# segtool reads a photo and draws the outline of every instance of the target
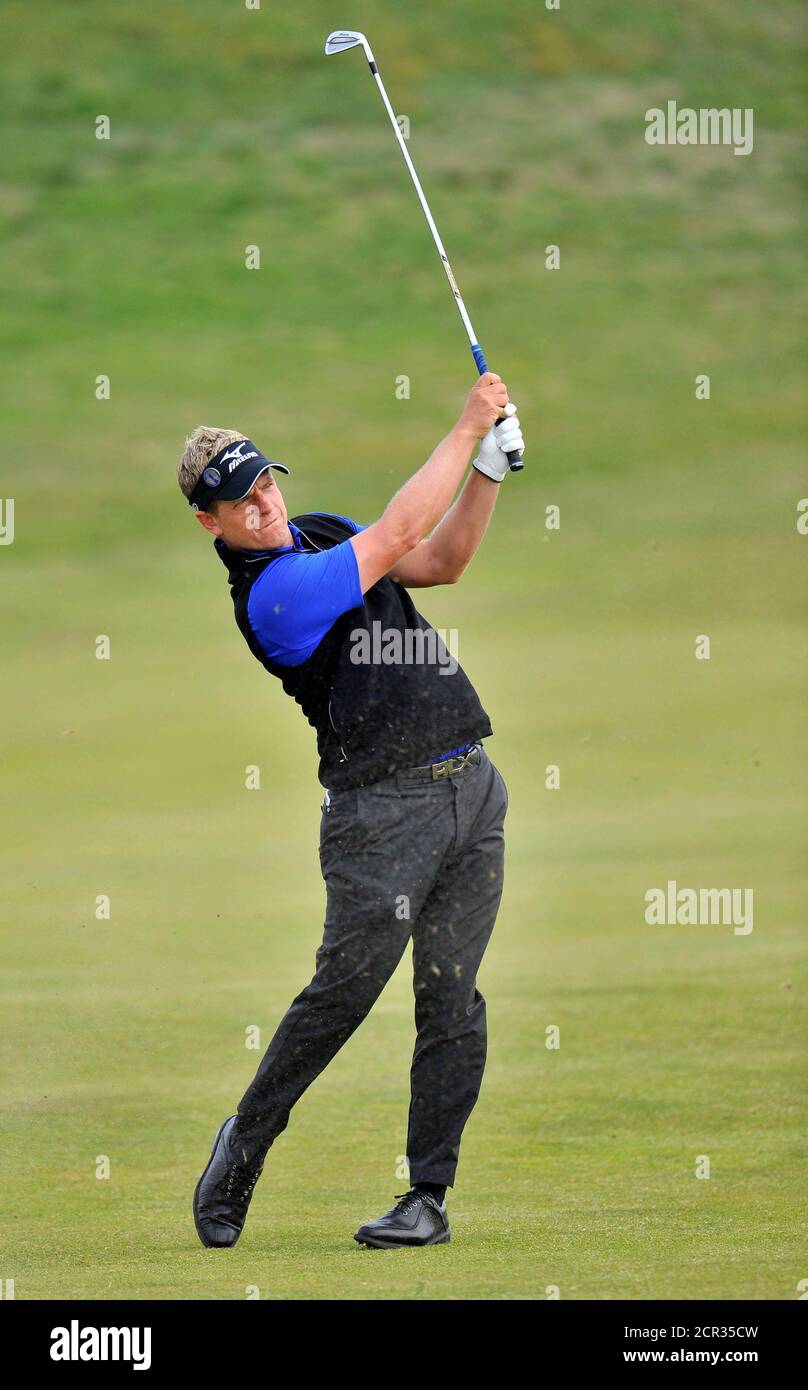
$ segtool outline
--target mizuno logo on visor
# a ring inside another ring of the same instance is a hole
[[[228,467],[228,473],[232,473],[240,464],[253,458],[258,457],[258,451],[254,450],[246,455],[242,455],[240,451],[244,448],[248,441],[242,441],[232,449],[220,455],[219,462],[224,463],[230,461]]]

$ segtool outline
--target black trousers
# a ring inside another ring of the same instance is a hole
[[[508,802],[505,782],[481,746],[474,759],[449,777],[425,781],[402,773],[368,786],[326,794],[321,821],[320,863],[328,894],[325,927],[313,978],[288,1009],[238,1109],[236,1132],[247,1155],[257,1163],[286,1126],[293,1105],[364,1019],[398,964],[411,937],[413,946],[416,1039],[412,1063],[407,1149],[411,1182],[454,1183],[462,1131],[478,1096],[486,1060],[486,1004],[476,985],[477,971],[491,934],[503,889],[504,823]]]

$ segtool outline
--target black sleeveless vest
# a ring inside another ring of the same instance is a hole
[[[264,657],[248,619],[247,607],[251,585],[280,552],[272,551],[258,555],[230,549],[219,537],[214,546],[227,568],[236,621],[253,654],[298,703],[317,734],[320,783],[336,791],[375,782],[459,746],[492,735],[491,723],[466,675],[450,657],[429,623],[417,612],[406,588],[384,576],[364,596],[364,604],[340,616],[305,662],[293,667],[279,665]],[[306,540],[325,550],[354,534],[339,516],[311,512],[291,519]],[[442,661],[434,659],[436,650],[442,653]],[[356,661],[360,654],[372,659]]]

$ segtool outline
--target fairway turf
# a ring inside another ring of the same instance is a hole
[[[233,1111],[262,1053],[245,1048],[246,1029],[261,1028],[261,1049],[313,968],[325,902],[316,854],[321,799],[312,729],[251,656],[234,624],[224,571],[180,497],[173,474],[186,432],[202,421],[242,429],[293,472],[282,484],[290,515],[317,507],[370,522],[450,426],[474,377],[472,363],[397,148],[358,55],[325,61],[324,35],[352,17],[319,0],[301,12],[249,14],[205,0],[113,12],[95,0],[42,11],[8,0],[3,220],[4,497],[15,497],[15,544],[0,549],[4,603],[4,918],[0,994],[3,1034],[0,1278],[14,1278],[16,1298],[243,1299],[255,1285],[264,1299],[545,1299],[794,1299],[803,1278],[806,990],[804,831],[805,538],[796,532],[797,502],[808,493],[800,450],[804,257],[799,239],[797,5],[721,0],[619,11],[605,1],[553,13],[521,0],[490,29],[490,7],[466,0],[460,27],[447,6],[366,4],[361,16],[397,110],[411,116],[411,149],[490,363],[509,382],[526,434],[526,471],[507,479],[485,542],[460,585],[414,596],[434,626],[459,629],[460,657],[494,723],[488,750],[510,787],[505,897],[479,983],[488,1001],[490,1061],[448,1200],[453,1243],[419,1252],[359,1250],[352,1232],[400,1193],[413,1027],[408,955],[366,1022],[302,1100],[269,1156],[236,1250],[201,1249],[190,1203],[218,1124]],[[643,112],[666,102],[755,108],[755,149],[647,147]],[[646,926],[644,894],[671,879],[686,887],[753,887],[755,926]],[[95,141],[96,114],[110,114],[113,140]],[[244,270],[244,247],[261,245],[262,270]],[[561,270],[544,270],[546,244],[561,245]],[[94,399],[98,373],[110,374],[111,400]],[[96,895],[111,896],[111,920],[95,919]],[[711,375],[711,400],[694,399],[700,372]],[[95,660],[97,635],[110,636],[111,660]],[[561,530],[543,527],[548,505],[561,507]],[[249,764],[261,767],[261,790],[244,789]],[[694,658],[699,633],[712,640],[710,661]],[[548,765],[560,766],[561,789],[545,790]],[[411,377],[410,400],[395,399],[400,374]]]

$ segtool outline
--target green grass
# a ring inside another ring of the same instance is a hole
[[[795,1298],[802,1277],[805,994],[803,794],[804,548],[795,508],[805,494],[799,136],[799,7],[734,0],[622,9],[602,0],[553,12],[523,0],[495,13],[486,5],[366,4],[361,15],[398,111],[411,116],[411,149],[490,360],[507,378],[525,425],[528,468],[507,481],[486,541],[461,586],[419,596],[434,625],[459,629],[461,656],[495,724],[489,749],[511,788],[506,895],[480,982],[489,1004],[490,1066],[463,1144],[450,1247],[383,1255],[353,1248],[352,1230],[390,1204],[406,1119],[412,996],[406,961],[368,1020],[303,1100],[268,1160],[243,1240],[234,1252],[203,1252],[194,1235],[189,1202],[213,1132],[253,1075],[244,1029],[259,1024],[263,1044],[312,969],[324,909],[316,842],[320,793],[310,729],[249,655],[233,623],[223,573],[181,504],[172,473],[186,431],[201,420],[243,428],[294,470],[284,489],[291,512],[330,507],[369,522],[450,425],[470,382],[471,365],[409,183],[358,54],[325,63],[321,42],[347,15],[331,3],[250,13],[204,0],[114,8],[89,0],[43,10],[7,0],[2,85],[7,121],[0,199],[5,456],[0,494],[16,498],[16,541],[0,550],[4,589],[3,1129],[0,1278],[15,1278],[17,1298],[240,1298],[255,1284],[264,1298],[543,1298],[554,1284],[566,1299]],[[643,143],[644,111],[674,96],[681,104],[754,107],[756,148],[747,159],[720,148],[656,150]],[[644,893],[671,877],[684,886],[753,886],[756,928],[645,926]],[[261,765],[262,791],[244,791],[243,768]],[[244,246],[261,245],[261,271],[243,269]],[[544,270],[546,244],[561,245],[561,271]],[[112,661],[95,661],[97,634],[111,636]],[[547,505],[561,506],[561,531],[544,531]],[[112,117],[110,143],[92,134],[100,112]],[[112,379],[110,402],[93,398],[99,372]],[[99,893],[112,896],[111,922],[93,915]],[[711,375],[711,401],[695,401],[694,380]],[[544,768],[561,766],[561,790],[545,791]],[[694,659],[699,633],[712,638],[711,661]],[[394,399],[398,374],[411,376],[411,400]],[[111,1158],[110,1181],[94,1178],[97,1155]],[[543,1046],[551,1024],[561,1028],[560,1051]]]

